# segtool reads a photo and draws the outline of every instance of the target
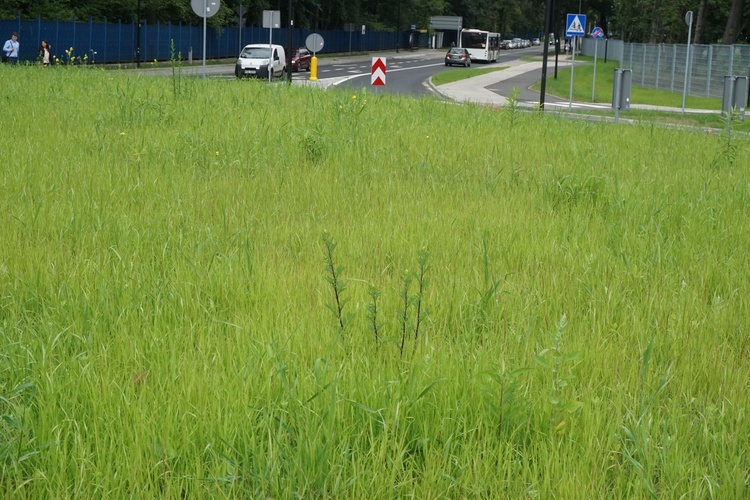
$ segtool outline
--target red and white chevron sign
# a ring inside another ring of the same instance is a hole
[[[371,82],[371,86],[381,86],[385,85],[386,81],[386,57],[372,57]]]

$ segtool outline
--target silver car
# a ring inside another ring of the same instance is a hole
[[[455,64],[464,66],[465,67],[470,67],[471,63],[470,55],[467,49],[461,48],[453,47],[446,53],[445,60],[445,66],[451,66]]]

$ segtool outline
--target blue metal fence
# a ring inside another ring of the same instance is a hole
[[[0,20],[0,43],[4,42],[14,31],[18,33],[20,45],[19,61],[36,61],[41,40],[46,39],[52,47],[53,55],[62,60],[67,59],[66,50],[79,59],[85,56],[91,61],[98,63],[123,63],[135,61],[137,26],[135,21],[125,22],[94,22],[90,19],[86,21],[50,21],[21,19],[20,15],[15,20]],[[141,61],[168,60],[171,56],[170,41],[174,41],[175,52],[179,53],[184,60],[191,56],[196,59],[202,58],[203,24],[197,25],[158,23],[153,25],[142,24],[140,32]],[[206,59],[237,57],[240,47],[250,43],[269,43],[269,29],[255,26],[239,28],[235,25],[219,28],[207,27],[206,46]],[[399,35],[396,31],[369,31],[365,34],[331,30],[321,30],[317,32],[325,39],[322,53],[338,53],[351,51],[371,51],[395,49]],[[296,28],[292,34],[293,46],[304,46],[306,37],[313,31]],[[287,28],[273,30],[273,43],[287,44]],[[399,46],[403,48],[408,45],[408,32],[401,32]]]

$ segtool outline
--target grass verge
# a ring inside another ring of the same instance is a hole
[[[462,80],[501,70],[507,69],[507,65],[503,67],[481,68],[458,68],[450,69],[437,73],[432,76],[432,83],[437,86]]]
[[[0,67],[5,90],[0,99],[8,123],[0,165],[0,490],[18,498],[391,497],[746,498],[750,495],[750,464],[742,438],[750,434],[749,274],[745,245],[750,239],[750,142],[745,135],[697,133],[651,126],[572,122],[549,115],[371,93],[277,85],[255,80],[164,78],[67,68]],[[453,143],[447,127],[461,127]]]

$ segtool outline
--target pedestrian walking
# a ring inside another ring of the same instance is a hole
[[[6,41],[3,47],[3,59],[12,65],[16,64],[18,60],[18,56],[19,50],[20,45],[18,41],[18,34],[15,32],[13,32],[10,39]]]
[[[42,40],[40,45],[38,58],[40,63],[44,66],[50,65],[52,59],[51,48],[47,40]]]

